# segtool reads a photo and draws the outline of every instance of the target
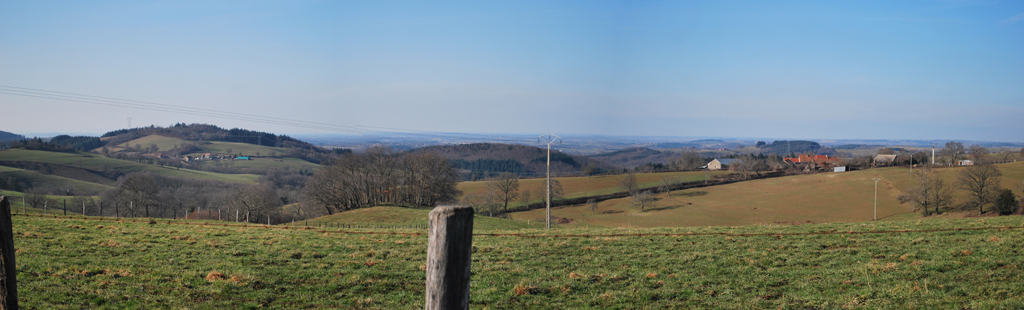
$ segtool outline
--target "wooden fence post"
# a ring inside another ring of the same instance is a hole
[[[473,222],[474,211],[472,207],[452,206],[438,206],[429,213],[429,220],[426,280],[426,302],[425,309],[429,310],[454,309],[468,309],[470,282]]]
[[[17,310],[18,306],[15,252],[13,241],[13,234],[11,214],[11,206],[6,196],[0,196],[0,264],[2,264],[2,268],[0,268],[0,310]]]

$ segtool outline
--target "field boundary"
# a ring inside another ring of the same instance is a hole
[[[764,179],[795,175],[797,174],[782,172],[770,172],[752,176],[745,174],[734,173],[704,181],[695,181],[675,183],[667,187],[667,191],[672,191],[723,185],[747,181]],[[572,198],[559,200],[551,200],[551,207],[579,205],[587,203],[589,199],[595,199],[596,202],[629,197],[629,192],[615,192],[617,193]],[[498,215],[516,212],[522,212],[537,209],[542,209],[546,208],[546,202],[538,202],[519,207],[511,208],[506,211],[500,211],[496,212]],[[661,192],[662,186],[649,187],[637,189],[638,192],[648,191],[657,192]]]
[[[985,227],[952,228],[913,230],[898,230],[840,231],[836,230],[813,232],[748,233],[711,232],[693,233],[623,233],[601,234],[534,234],[512,233],[473,233],[473,236],[490,237],[557,238],[629,237],[674,237],[707,236],[745,237],[760,236],[768,236],[779,238],[786,236],[828,235],[849,235],[923,233],[962,231],[1003,230],[1024,229],[1024,226],[987,226]],[[319,233],[334,234],[390,235],[417,236],[428,234],[425,232],[370,231],[336,230],[318,229],[311,226],[283,226],[252,224],[228,224],[192,223],[179,220],[175,221],[159,221],[152,219],[97,218],[48,215],[38,215],[12,214],[12,216],[20,216],[46,218],[120,222],[159,224],[171,224],[193,226],[226,227],[296,230],[308,230]],[[395,229],[426,230],[425,228],[393,228]]]

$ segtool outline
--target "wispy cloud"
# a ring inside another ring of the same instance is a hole
[[[1020,14],[1015,15],[1007,19],[1000,21],[1000,25],[1008,26],[1016,23],[1019,21],[1024,20],[1024,13],[1020,13]]]

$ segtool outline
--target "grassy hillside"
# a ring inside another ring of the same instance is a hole
[[[516,144],[486,143],[470,143],[466,144],[428,146],[412,150],[412,152],[434,152],[452,161],[455,167],[461,169],[468,176],[467,180],[485,178],[498,175],[502,172],[511,172],[523,176],[540,176],[546,172],[547,150],[539,147]],[[553,175],[581,175],[586,166],[604,171],[617,168],[611,165],[583,156],[564,153],[557,150],[551,150],[551,170]]]
[[[874,178],[882,179],[878,184],[878,218],[884,220],[916,218],[911,203],[901,204],[897,199],[914,181],[905,167],[895,167],[840,173],[829,173],[783,177],[686,190],[657,194],[655,205],[641,213],[629,198],[601,201],[595,215],[588,206],[573,206],[552,209],[552,216],[571,218],[578,225],[621,227],[725,226],[784,223],[810,223],[871,221],[874,210]],[[1017,188],[1024,176],[1024,162],[996,165],[1003,173],[1003,188],[1012,188],[1019,198],[1022,194]],[[544,219],[544,209],[513,213],[514,218],[529,219]],[[963,168],[943,168],[935,170],[950,184],[954,183],[957,173]],[[961,200],[966,199],[966,192],[956,191]]]
[[[672,160],[680,155],[677,152],[653,150],[645,147],[640,147],[636,148],[631,148],[588,156],[590,158],[596,159],[603,162],[617,166],[631,169],[638,166],[649,163],[669,164]]]
[[[47,186],[64,189],[69,186],[75,194],[96,195],[112,187],[95,183],[86,182],[58,176],[45,174],[38,172],[3,166],[0,166],[0,172],[7,174],[24,182],[27,186],[42,187]]]
[[[957,309],[1024,308],[1024,257],[1016,252],[1023,241],[1021,216],[975,220],[941,220],[788,226],[753,226],[730,228],[557,230],[546,235],[540,230],[520,230],[525,236],[474,235],[470,306],[474,309],[596,309],[777,308],[890,308]],[[423,308],[427,238],[423,230],[392,230],[385,234],[348,234],[318,230],[293,230],[207,225],[182,225],[163,220],[156,223],[77,220],[14,216],[21,307],[29,309],[74,308],[320,308],[410,309]],[[997,229],[900,233],[871,231],[987,228]]]
[[[257,152],[261,156],[282,156],[287,153],[287,149],[278,147],[261,146],[252,144],[232,142],[213,141],[199,143],[199,147],[205,152],[225,154],[242,154],[242,156],[257,156]],[[128,141],[127,145],[133,147],[137,145],[147,148],[154,143],[158,147],[160,152],[165,152],[170,150],[179,145],[190,143],[197,143],[194,141],[189,141],[177,138],[169,137],[158,135],[149,135],[140,138]],[[113,151],[121,151],[124,147],[126,143],[122,143],[115,146],[107,146]]]
[[[126,147],[135,147],[137,144],[143,148],[148,148],[152,145],[156,144],[160,152],[165,152],[174,148],[182,144],[191,143],[188,141],[181,139],[156,135],[150,135],[116,145],[107,145],[108,149],[112,151],[120,151]]]
[[[318,218],[311,219],[309,223],[321,223],[356,225],[414,226],[428,224],[429,209],[421,208],[411,208],[391,206],[378,206],[374,207],[352,210]],[[534,222],[528,226],[526,222],[512,221],[482,216],[476,216],[474,223],[474,230],[515,229],[532,227],[536,228],[542,227]]]
[[[570,177],[552,178],[559,181],[563,188],[565,198],[571,198],[606,194],[625,191],[619,186],[624,175],[608,175],[604,176],[584,177]],[[675,182],[684,182],[705,180],[705,172],[700,171],[692,172],[676,172],[646,173],[636,174],[640,187],[651,187],[660,185],[664,177]],[[533,191],[531,202],[544,201],[546,178],[531,178],[529,179],[519,179],[520,191],[528,190]],[[464,196],[473,194],[486,193],[488,181],[459,182],[457,188],[462,191]],[[712,171],[709,176],[723,175],[731,172],[727,171]],[[512,206],[519,206],[525,204],[517,200]]]
[[[243,156],[282,156],[287,153],[287,149],[276,147],[260,146],[252,144],[231,142],[211,141],[213,142],[205,142],[199,146],[208,152],[227,154],[240,154]]]
[[[298,158],[253,158],[250,160],[219,161],[196,161],[199,166],[217,166],[221,165],[239,169],[285,169],[295,171],[303,170],[312,171],[316,171],[321,166]]]
[[[221,174],[217,173],[157,166],[109,158],[97,154],[78,152],[52,152],[18,149],[8,149],[0,151],[0,161],[32,161],[52,163],[73,166],[98,171],[116,171],[122,175],[134,172],[148,171],[167,176],[219,181],[235,183],[254,183],[257,178],[257,175],[241,174]]]

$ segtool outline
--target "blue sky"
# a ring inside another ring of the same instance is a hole
[[[136,100],[340,125],[372,126],[440,132],[542,133],[630,135],[767,137],[808,139],[959,139],[1024,142],[1024,1],[897,1],[561,2],[548,1],[400,2],[258,1],[214,2],[0,1],[0,85]],[[0,94],[1,130],[23,133],[52,132],[101,132],[126,127],[129,116],[134,126],[198,122],[292,134],[333,133],[314,129]]]

